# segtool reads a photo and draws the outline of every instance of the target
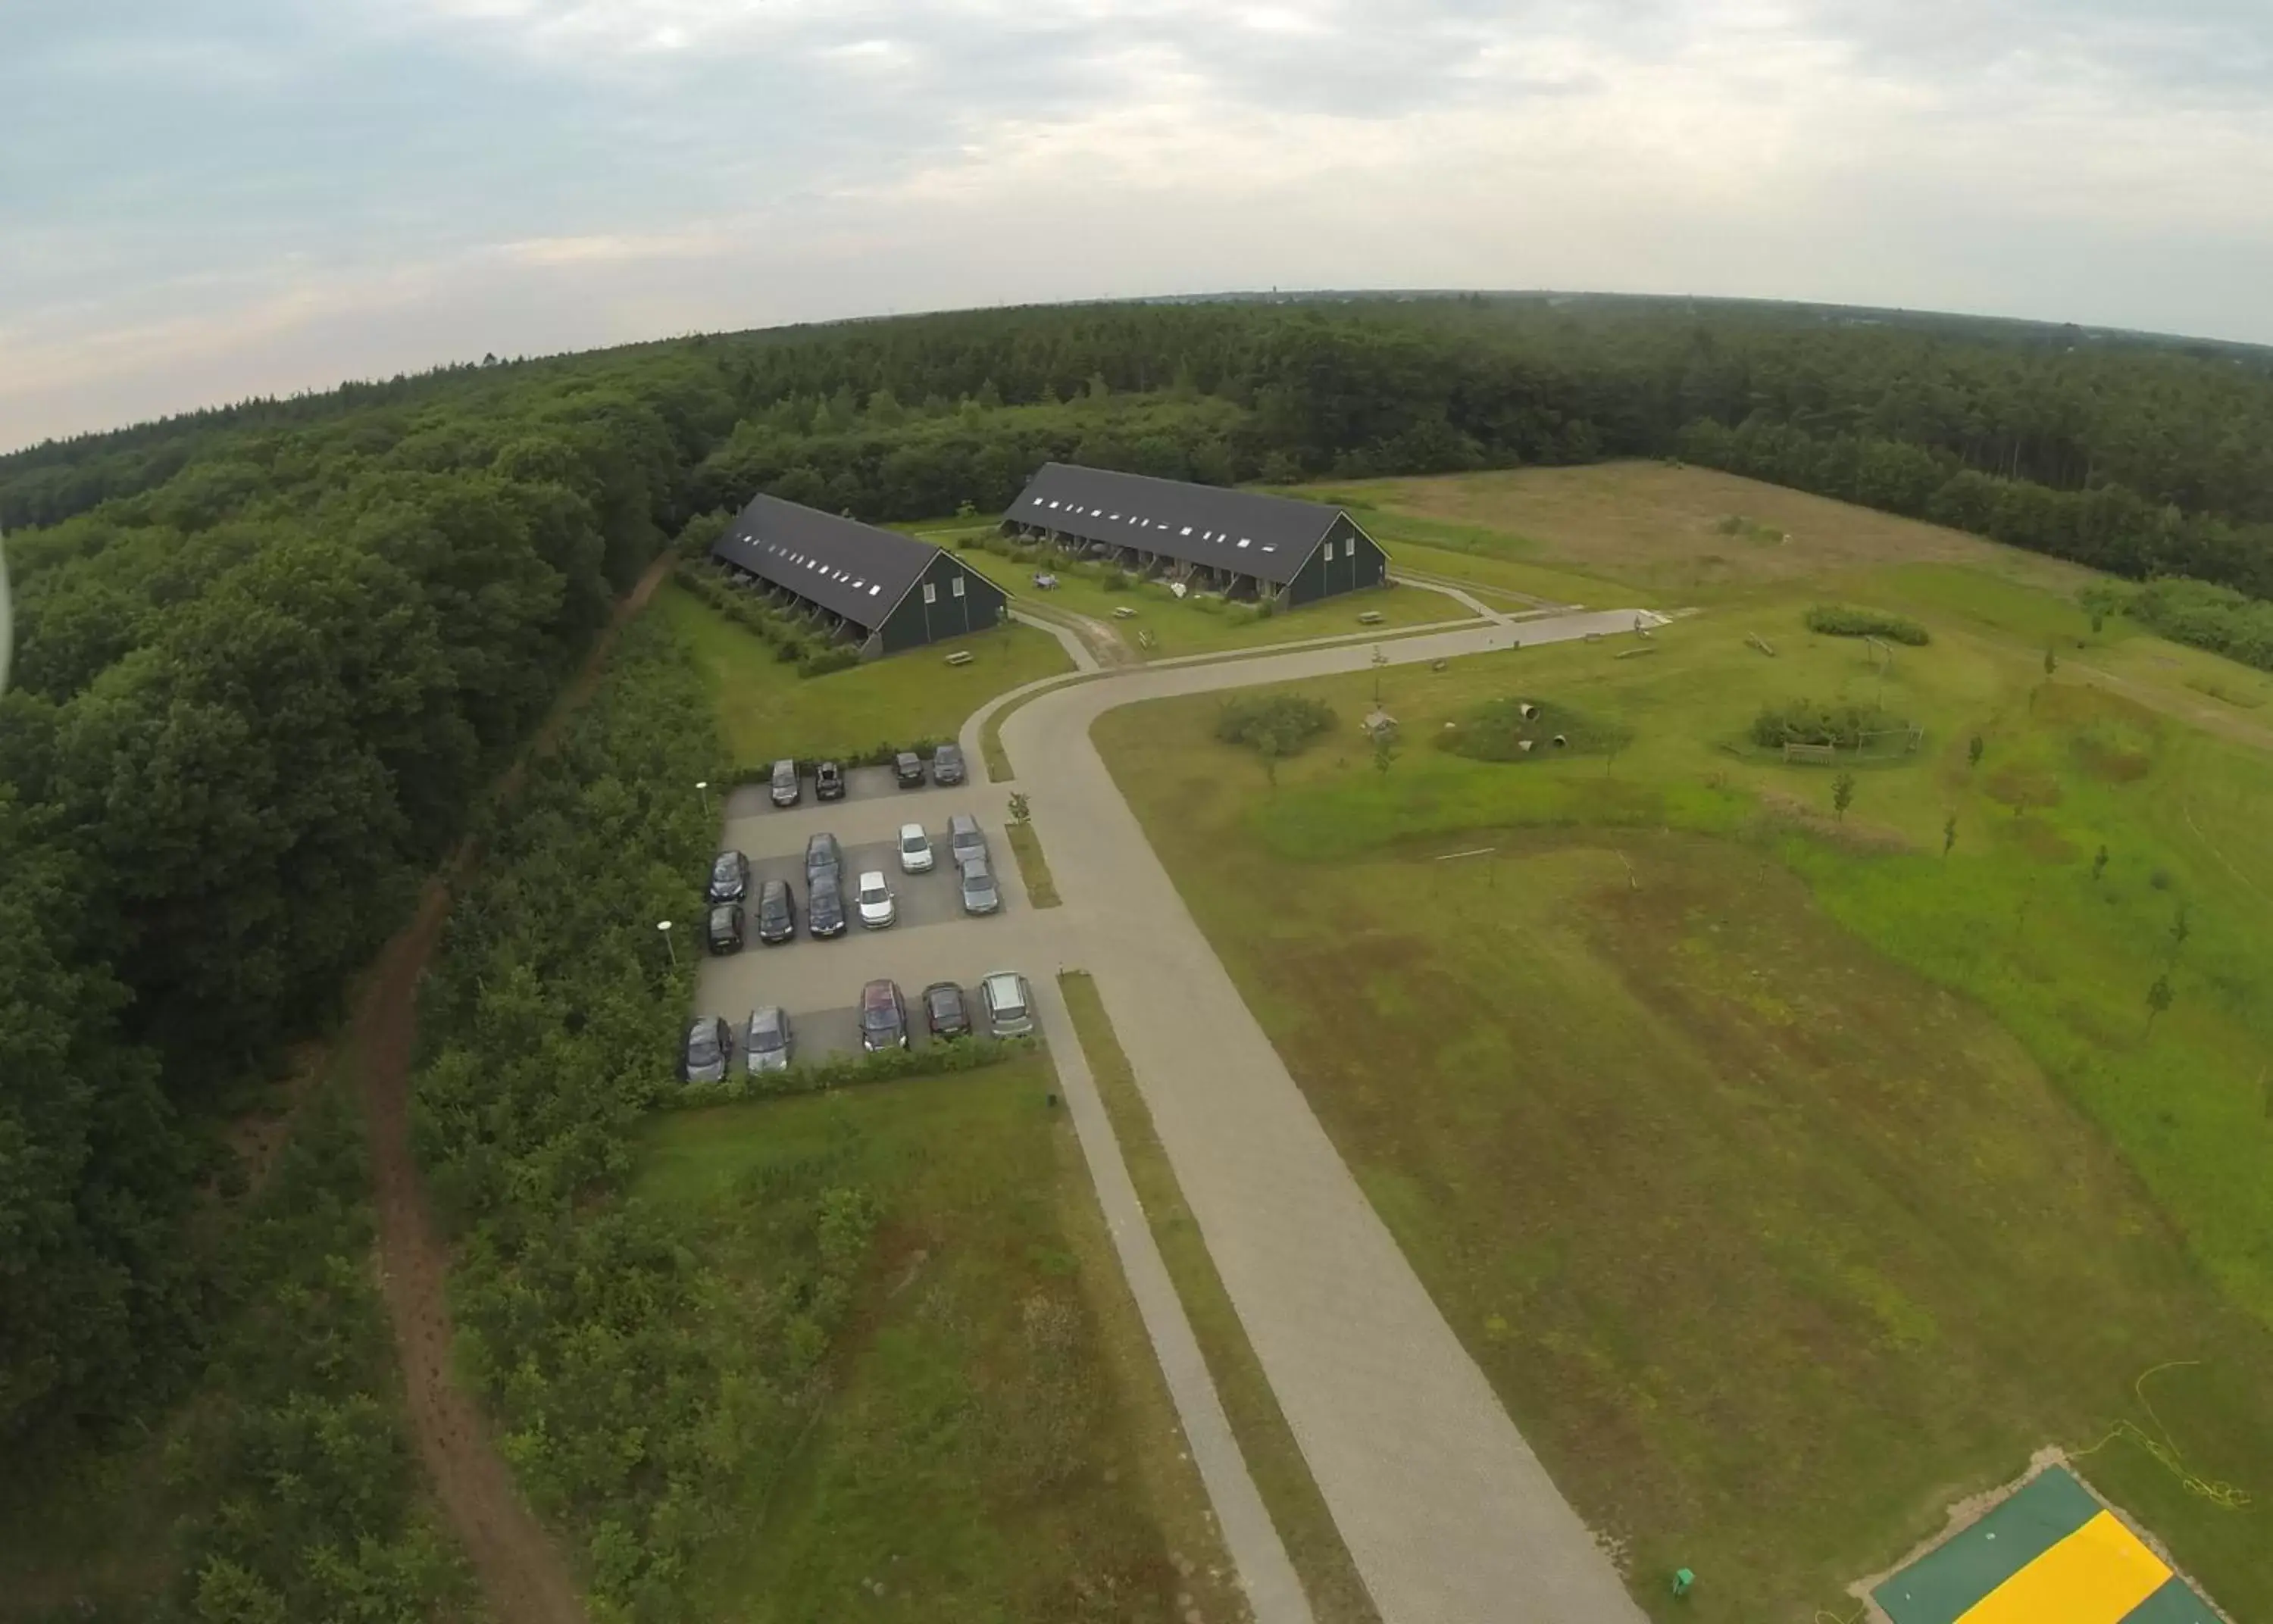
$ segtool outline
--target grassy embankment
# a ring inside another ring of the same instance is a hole
[[[1385,776],[1328,745],[1279,766],[1275,793],[1254,760],[1210,737],[1214,700],[1169,701],[1106,715],[1097,735],[1185,896],[1415,1267],[1582,1514],[1624,1545],[1645,1604],[1670,1616],[1662,1575],[1681,1562],[1704,1575],[1686,1614],[1726,1620],[1848,1613],[1841,1590],[1938,1523],[1946,1500],[2010,1476],[2045,1441],[2085,1449],[2126,1421],[2175,1442],[2187,1470],[2256,1491],[2246,1510],[2213,1505],[2126,1434],[2082,1462],[2241,1618],[2273,1609],[2273,851],[2259,813],[2273,798],[2273,758],[2187,725],[2198,664],[2024,584],[2037,560],[1902,565],[1858,545],[1848,567],[1729,590],[1727,610],[1662,630],[1649,658],[1616,659],[1630,642],[1491,655],[1385,678],[1411,745]],[[1879,698],[1928,730],[1920,755],[1858,768],[1851,810],[1834,812],[1831,772],[1785,765],[1741,742],[1764,702]],[[1444,723],[1504,697],[1542,698],[1626,723],[1637,737],[1616,759],[1476,762],[1434,748]],[[1799,617],[1827,589],[1925,619],[1935,643],[1897,654],[1883,680],[1864,646],[1806,633]],[[1371,675],[1302,685],[1351,716],[1368,707]],[[2172,1002],[2149,1026],[2149,989],[2167,975]]]
[[[691,1577],[697,1612],[755,1620],[861,1616],[915,1620],[1126,1620],[1237,1619],[1244,1612],[1141,1323],[1125,1287],[1068,1117],[1044,1103],[1053,1083],[1046,1056],[1035,1055],[964,1077],[889,1084],[856,1093],[674,1115],[654,1123],[644,1139],[634,1193],[685,1216],[704,1259],[739,1291],[761,1297],[795,1269],[798,1217],[823,1191],[857,1187],[876,1204],[875,1239],[838,1346],[826,1407],[787,1463],[754,1463],[740,1538],[721,1544]]]
[[[1157,1246],[1179,1295],[1247,1465],[1321,1624],[1377,1624],[1377,1613],[1255,1355],[1152,1126],[1152,1119],[1091,978],[1078,970],[1060,975],[1060,985]]]
[[[806,756],[926,737],[952,737],[970,714],[996,693],[1072,668],[1062,648],[1046,632],[1016,624],[821,677],[804,678],[759,640],[674,585],[667,584],[657,594],[655,608],[694,651],[718,700],[720,728],[734,763],[747,766],[786,755]],[[947,666],[944,656],[963,648],[975,656],[967,665]]]

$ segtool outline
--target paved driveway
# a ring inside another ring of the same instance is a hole
[[[1367,669],[1375,646],[1364,642],[1226,662],[1165,667],[1056,687],[1008,717],[1001,731],[1063,900],[1054,940],[1065,961],[1092,972],[1227,1290],[1385,1624],[1630,1624],[1643,1618],[1605,1554],[1548,1477],[1376,1215],[1182,902],[1089,739],[1090,724],[1105,710],[1144,700]],[[1381,653],[1395,664],[1634,629],[1631,610],[1495,624],[1381,642]],[[976,763],[980,714],[965,728],[965,753]]]

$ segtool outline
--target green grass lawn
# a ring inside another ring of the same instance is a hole
[[[1014,595],[1023,606],[1084,616],[1115,627],[1135,657],[1148,660],[1227,651],[1472,617],[1472,612],[1453,599],[1420,587],[1400,586],[1344,595],[1256,619],[1238,607],[1204,597],[1181,601],[1156,584],[1115,592],[1084,576],[1062,572],[1056,589],[1040,593],[1030,584],[1036,567],[973,548],[958,554],[963,561]],[[1369,612],[1384,617],[1377,627],[1362,624],[1358,617]],[[1123,607],[1136,611],[1131,619],[1115,619],[1114,611]],[[1141,647],[1138,632],[1150,632],[1154,646]]]
[[[811,1231],[814,1207],[856,1191],[877,1216],[844,1329],[829,1352],[826,1397],[789,1458],[753,1462],[739,1528],[689,1580],[694,1616],[801,1624],[851,1618],[1003,1624],[1094,1620],[1235,1620],[1245,1614],[1167,1395],[1116,1262],[1068,1115],[1046,1104],[1054,1081],[1044,1055],[964,1075],[666,1117],[650,1127],[635,1188],[689,1218],[701,1251],[735,1291],[755,1298],[789,1287],[800,1263],[790,1239]]]
[[[1058,980],[1152,1235],[1187,1314],[1247,1466],[1292,1561],[1319,1624],[1379,1624],[1377,1611],[1248,1339],[1158,1136],[1135,1077],[1090,977],[1067,971]]]
[[[803,678],[760,640],[671,582],[657,592],[652,610],[666,618],[694,651],[717,697],[722,730],[738,766],[754,766],[784,756],[807,757],[925,738],[953,737],[969,715],[991,697],[1025,683],[1073,669],[1062,647],[1046,632],[1017,624],[894,655],[823,677]],[[973,654],[967,665],[947,666],[944,656],[959,649]]]
[[[2082,1463],[2241,1619],[2273,1606],[2273,760],[2062,672],[2046,685],[2036,638],[2072,611],[1920,577],[1870,601],[1919,615],[1936,637],[1879,675],[1868,648],[1800,626],[1812,588],[1674,624],[1643,660],[1581,643],[1388,672],[1384,699],[1410,742],[1384,778],[1365,753],[1327,744],[1280,766],[1273,791],[1255,757],[1212,738],[1212,697],[1109,713],[1096,737],[1191,907],[1407,1255],[1579,1511],[1627,1551],[1638,1595],[1660,1616],[1730,1620],[1852,1615],[1842,1589],[1939,1525],[1946,1501],[2012,1476],[2047,1441],[2084,1449],[2123,1422],[2169,1433],[2188,1469],[2254,1491],[2239,1512],[2198,1497],[2126,1436]],[[1759,707],[1797,697],[1881,703],[1928,729],[1919,755],[1859,767],[1852,808],[1834,814],[1830,772],[1782,765],[1741,743]],[[1433,747],[1445,722],[1500,698],[1542,699],[1626,723],[1636,737],[1616,759],[1472,762]],[[1350,717],[1369,708],[1369,673],[1302,685]],[[2167,973],[2174,1002],[2149,1033],[2147,989]],[[1676,1564],[1701,1575],[1685,1604],[1662,1595]],[[2113,636],[2087,657],[2120,658],[2142,640]]]

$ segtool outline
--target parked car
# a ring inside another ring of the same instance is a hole
[[[787,882],[781,879],[769,879],[762,884],[755,908],[757,936],[763,945],[778,945],[793,940],[797,929],[796,912],[793,894]]]
[[[948,743],[940,745],[935,750],[931,763],[932,782],[941,786],[962,785],[965,778],[965,763],[958,745]]]
[[[981,983],[981,999],[986,1013],[990,1032],[997,1038],[1029,1035],[1035,1029],[1031,991],[1025,977],[1016,972],[1000,971],[988,974]]]
[[[938,982],[926,987],[921,995],[921,1001],[929,1031],[933,1037],[944,1040],[968,1036],[972,1029],[963,988],[952,982]]]
[[[1001,905],[998,886],[987,861],[982,857],[966,859],[959,866],[959,880],[962,906],[967,915],[986,915],[999,911]]]
[[[752,1074],[788,1070],[793,1053],[793,1038],[790,1019],[779,1007],[760,1007],[752,1012],[746,1032],[745,1051],[746,1071]]]
[[[902,826],[899,834],[899,861],[903,872],[912,873],[931,872],[934,864],[934,854],[926,831],[921,824],[911,823]]]
[[[739,953],[745,944],[744,909],[739,902],[729,902],[712,906],[708,914],[707,939],[709,950],[713,954],[723,955]]]
[[[846,915],[843,895],[835,871],[830,871],[821,882],[809,889],[806,920],[809,934],[817,939],[835,938],[843,934],[846,927]]]
[[[880,929],[890,926],[896,921],[896,899],[881,871],[869,871],[859,875],[855,900],[859,918],[864,928]]]
[[[844,799],[846,789],[844,773],[841,764],[834,760],[823,760],[817,765],[814,778],[816,799],[824,802]]]
[[[975,817],[966,813],[958,813],[950,817],[949,826],[949,843],[953,859],[958,865],[974,856],[985,859],[989,854],[987,842]]]
[[[719,853],[714,862],[707,894],[708,902],[714,904],[741,901],[746,894],[750,871],[747,857],[739,850],[729,849]]]
[[[860,1036],[863,1051],[872,1053],[909,1046],[906,1014],[902,995],[896,983],[888,979],[871,981],[864,987],[860,1002]]]
[[[785,808],[798,805],[801,797],[801,786],[796,762],[789,758],[775,761],[771,771],[770,795],[773,805],[779,808]]]
[[[843,861],[841,848],[833,834],[823,831],[809,837],[805,861],[806,874],[809,888],[819,888],[826,875],[829,883],[841,885]]]
[[[732,1057],[733,1037],[728,1022],[719,1017],[702,1017],[691,1022],[685,1036],[679,1069],[679,1080],[686,1082],[713,1082],[724,1081]]]
[[[896,785],[902,789],[922,788],[926,781],[925,766],[920,756],[911,751],[896,752],[894,762]]]

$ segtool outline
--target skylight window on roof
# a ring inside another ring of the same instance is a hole
[[[881,590],[881,585],[874,585],[868,587],[868,592],[869,595],[877,595]]]
[[[1188,537],[1193,534],[1193,527],[1186,526],[1182,528],[1179,535]]]
[[[1238,547],[1243,549],[1251,545],[1251,539],[1242,537],[1237,543]]]

